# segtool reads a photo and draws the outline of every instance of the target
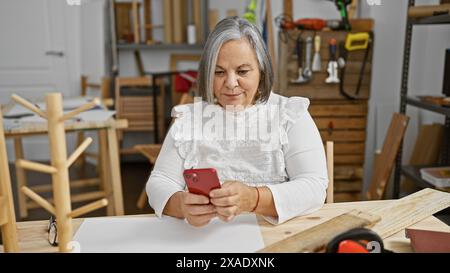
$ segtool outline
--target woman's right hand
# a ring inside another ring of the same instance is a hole
[[[213,217],[217,216],[216,208],[211,204],[209,198],[202,195],[193,194],[188,192],[181,192],[181,210],[183,215],[187,222],[193,226],[199,227],[208,224]]]

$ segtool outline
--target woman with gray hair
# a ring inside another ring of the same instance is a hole
[[[297,97],[288,98],[272,93],[273,73],[270,57],[264,42],[257,28],[244,19],[230,17],[219,22],[209,36],[199,66],[198,88],[204,100],[174,107],[172,114],[176,119],[164,141],[161,151],[146,186],[149,201],[157,216],[167,215],[186,219],[192,226],[204,226],[216,217],[224,221],[229,221],[242,212],[252,212],[262,215],[269,223],[278,224],[297,216],[310,213],[320,208],[325,200],[328,181],[324,149],[320,135],[308,111],[309,99]],[[221,183],[221,188],[212,190],[208,197],[187,192],[182,171],[192,168],[215,168]]]

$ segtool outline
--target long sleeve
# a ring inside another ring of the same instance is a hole
[[[287,132],[288,144],[283,147],[286,169],[289,178],[288,182],[268,186],[272,193],[278,217],[266,217],[264,218],[273,224],[280,224],[294,217],[310,213],[320,208],[323,204],[326,197],[326,190],[328,183],[326,160],[322,141],[318,130],[308,111],[304,110],[299,116]]]
[[[159,155],[157,159],[153,170],[149,178],[146,186],[146,190],[148,197],[150,206],[154,209],[155,213],[158,217],[161,217],[166,204],[171,196],[178,191],[184,191],[185,183],[182,176],[183,168],[183,160],[179,154],[174,142],[171,130],[173,130],[173,126],[172,126],[164,141]]]

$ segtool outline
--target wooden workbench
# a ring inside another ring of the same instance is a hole
[[[384,200],[382,201],[377,201],[355,202],[326,204],[319,210],[309,215],[295,218],[283,224],[276,226],[271,225],[260,217],[258,219],[264,242],[266,246],[299,232],[321,223],[334,217],[353,209],[368,210],[381,205],[388,205],[393,200]],[[28,222],[17,222],[19,242],[19,248],[21,252],[57,252],[59,248],[50,246],[47,240],[47,231],[48,221],[32,221]],[[409,239],[405,238],[405,232],[402,230],[384,240],[385,248],[397,252],[412,252]],[[432,216],[411,226],[416,229],[424,229],[437,231],[450,232],[450,227],[433,216]],[[83,218],[73,220],[74,228],[75,233],[83,221]],[[141,217],[156,217],[153,215],[138,215]]]

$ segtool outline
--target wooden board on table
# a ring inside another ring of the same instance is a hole
[[[323,251],[327,243],[338,234],[342,233],[354,228],[365,227],[369,227],[379,221],[381,217],[356,210],[352,211],[333,218],[323,223],[291,236],[268,246],[257,252],[265,253],[286,252],[292,253],[311,252],[318,252]]]
[[[381,221],[376,224],[372,229],[374,231],[382,238],[386,238],[402,230],[407,227],[416,223],[432,215],[437,212],[450,206],[450,193],[443,192],[427,188],[398,200],[396,200],[390,204],[368,210],[368,212],[377,215],[381,215],[382,217]]]

